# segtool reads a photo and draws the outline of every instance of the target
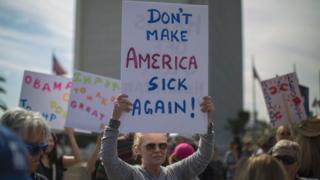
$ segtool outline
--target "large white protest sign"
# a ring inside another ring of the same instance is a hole
[[[197,5],[143,2],[123,1],[122,14],[122,39],[121,62],[121,72],[122,92],[128,95],[133,104],[132,111],[123,115],[121,121],[122,123],[120,131],[125,132],[139,131],[146,132],[174,132],[205,133],[207,125],[207,115],[201,112],[199,105],[202,101],[202,97],[208,95],[208,9],[206,5]]]
[[[298,80],[295,72],[267,80],[261,82],[266,104],[271,122],[272,126],[277,127],[277,126],[306,119],[307,117],[303,104],[303,100],[300,93]]]
[[[29,71],[25,71],[22,84],[22,88],[20,98],[19,106],[26,109],[38,112],[48,121],[51,128],[56,129],[63,129],[65,124],[67,113],[68,102],[71,86],[71,79],[66,77],[51,75]]]
[[[113,106],[112,102],[114,97],[120,94],[120,81],[115,79],[101,76],[85,72],[75,71],[72,81],[72,87],[70,96],[66,126],[94,132],[101,132],[101,126],[108,122],[109,118],[110,118]]]

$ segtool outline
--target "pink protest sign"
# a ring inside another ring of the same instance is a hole
[[[273,127],[277,127],[280,125],[298,121],[306,119],[307,117],[303,104],[303,99],[302,99],[298,85],[298,80],[295,72],[288,74],[271,79],[263,81],[261,83],[264,95],[265,101],[268,111],[271,123]]]
[[[115,79],[101,76],[85,72],[75,71],[72,82],[72,88],[69,102],[68,113],[66,124],[66,126],[88,131],[99,132],[101,131],[101,125],[105,124],[109,120],[113,106],[112,102],[115,96],[120,95],[120,81]]]
[[[41,113],[43,117],[47,120],[51,128],[56,129],[63,129],[65,124],[67,113],[68,102],[71,86],[71,79],[66,77],[51,75],[29,71],[25,71],[23,79],[21,92],[19,106],[23,108]]]

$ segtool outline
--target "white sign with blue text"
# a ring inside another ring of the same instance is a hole
[[[208,7],[205,5],[198,5],[148,2],[123,1],[122,14],[122,37],[121,60],[121,82],[122,92],[128,95],[130,100],[133,104],[131,112],[124,114],[121,118],[121,132],[150,132],[205,133],[207,125],[207,115],[201,112],[199,104],[202,102],[202,97],[208,95]]]

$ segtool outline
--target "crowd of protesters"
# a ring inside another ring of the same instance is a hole
[[[320,179],[320,117],[314,117],[303,121],[297,126],[290,124],[278,126],[274,135],[266,137],[256,137],[262,139],[258,144],[258,148],[252,149],[252,142],[248,140],[243,140],[237,137],[231,142],[229,148],[226,152],[224,158],[220,158],[217,152],[218,145],[214,143],[214,136],[212,114],[214,110],[213,102],[209,96],[204,97],[200,107],[203,112],[208,114],[208,132],[202,135],[190,137],[174,136],[163,133],[148,133],[120,134],[118,129],[121,124],[121,115],[131,110],[131,103],[126,95],[121,95],[115,98],[113,111],[110,120],[100,135],[98,135],[95,148],[91,155],[86,162],[87,171],[92,180],[119,180],[123,179],[186,180],[230,180],[283,179],[287,180],[312,179]],[[70,167],[80,162],[80,151],[72,128],[66,128],[65,132],[69,140],[71,151],[70,155],[58,154],[57,149],[57,138],[41,115],[38,113],[19,108],[6,111],[2,116],[0,122],[0,157],[1,162],[0,179],[9,179],[60,180],[64,179],[64,172]]]

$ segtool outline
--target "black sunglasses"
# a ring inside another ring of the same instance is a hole
[[[37,155],[41,152],[45,152],[48,147],[48,144],[25,144],[25,145],[27,149],[30,153],[32,156],[36,156]]]
[[[160,144],[153,143],[149,143],[145,145],[146,149],[150,151],[153,150],[154,150],[158,147],[160,150],[166,150],[168,145],[166,144],[168,143],[158,143]]]
[[[275,156],[275,158],[282,162],[284,165],[290,165],[296,162],[297,160],[297,159],[291,156],[285,155],[278,155],[280,156]]]

